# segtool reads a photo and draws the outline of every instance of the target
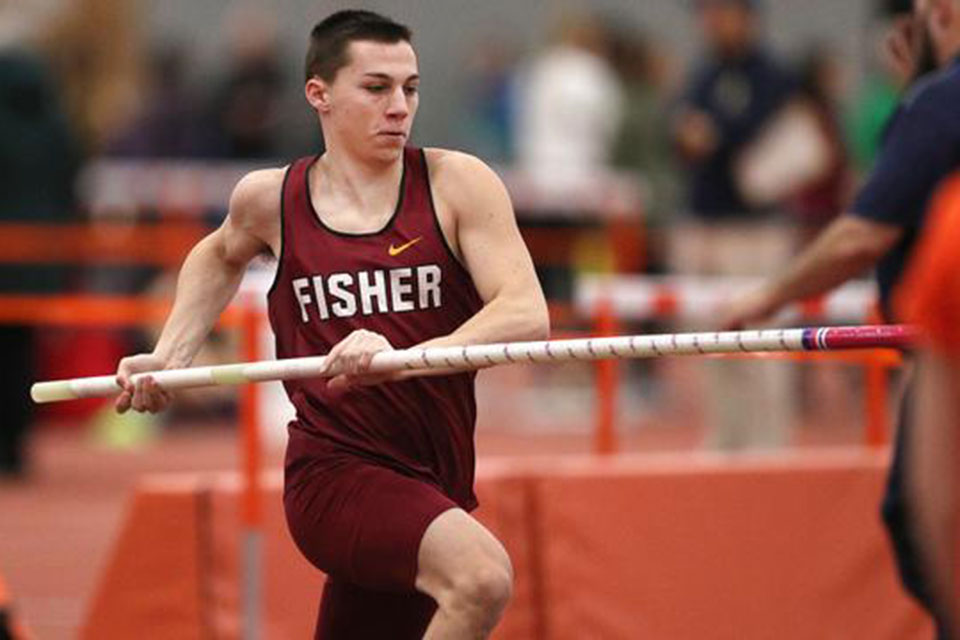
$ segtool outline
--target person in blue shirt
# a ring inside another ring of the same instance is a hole
[[[795,79],[760,43],[760,15],[756,0],[696,0],[696,6],[708,56],[692,73],[677,110],[674,131],[679,151],[689,167],[688,202],[689,211],[695,218],[709,220],[742,216],[752,212],[734,179],[734,164],[739,154],[788,100],[796,89]]]
[[[882,309],[888,321],[896,321],[890,307],[891,292],[900,279],[923,224],[929,201],[939,184],[960,165],[960,0],[915,0],[912,48],[918,74],[931,64],[938,68],[918,79],[904,97],[891,122],[877,163],[849,210],[834,221],[783,272],[730,305],[724,324],[729,329],[764,321],[789,302],[821,294],[876,266]],[[904,585],[938,620],[939,638],[949,638],[942,622],[943,614],[934,610],[919,558],[918,545],[904,483],[907,476],[905,447],[909,442],[909,426],[902,418],[889,483],[882,511],[893,544]]]

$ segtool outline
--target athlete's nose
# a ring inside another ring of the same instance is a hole
[[[403,118],[409,114],[409,108],[406,95],[402,86],[398,86],[392,93],[387,108],[387,116],[394,118]]]

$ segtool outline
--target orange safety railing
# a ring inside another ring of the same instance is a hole
[[[172,306],[170,300],[141,297],[87,294],[49,295],[29,295],[1,294],[0,299],[0,324],[23,324],[82,328],[91,327],[104,328],[142,326],[164,322]],[[219,318],[219,327],[238,327],[241,320],[237,308],[229,307]]]
[[[197,221],[156,223],[152,224],[128,224],[99,222],[78,224],[0,224],[0,262],[26,264],[63,263],[85,263],[101,265],[122,264],[133,264],[174,267],[179,265],[193,246],[210,231],[210,227]]]
[[[781,352],[719,354],[704,356],[711,359],[773,359],[797,362],[840,362],[864,366],[866,374],[864,401],[865,420],[864,444],[873,447],[889,444],[891,434],[889,411],[889,371],[903,366],[903,359],[899,351],[892,349],[868,349],[855,351]],[[608,454],[617,452],[616,413],[617,394],[621,382],[620,371],[616,360],[597,360],[596,365],[596,388],[594,428],[594,452],[598,454]],[[617,334],[617,323],[612,304],[601,298],[596,305],[592,335],[604,336]],[[552,318],[567,311],[563,305],[550,308]],[[564,337],[572,337],[585,332],[563,332]]]
[[[262,551],[260,536],[263,526],[262,489],[261,485],[262,451],[259,423],[259,389],[257,384],[242,385],[240,402],[242,483],[242,526],[244,538],[243,591],[244,635],[249,638],[259,638],[262,630],[260,617],[262,598],[260,590],[262,581],[261,561]],[[259,346],[262,314],[249,299],[241,307],[241,325],[243,336],[243,360],[250,362],[262,359]]]
[[[615,359],[602,359],[595,362],[596,420],[594,431],[594,452],[601,455],[614,453],[618,449],[617,432],[615,427],[617,400],[620,378],[620,362]],[[617,321],[612,311],[612,307],[609,302],[600,301],[596,315],[595,334],[604,337],[618,335]]]

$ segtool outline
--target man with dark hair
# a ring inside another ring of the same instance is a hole
[[[371,375],[368,370],[373,354],[396,347],[459,345],[544,338],[548,331],[547,309],[528,254],[517,229],[509,197],[497,176],[477,158],[453,151],[406,147],[417,108],[420,75],[408,29],[370,11],[336,13],[314,27],[307,62],[305,97],[318,116],[327,149],[322,155],[300,159],[286,168],[251,172],[236,185],[225,223],[193,249],[181,270],[174,307],[153,352],[123,359],[117,377],[124,389],[116,408],[156,411],[168,404],[169,395],[148,378],[131,385],[131,374],[187,365],[237,287],[249,260],[269,250],[280,262],[267,300],[279,358],[327,353],[332,378],[291,381],[284,386],[298,414],[289,426],[284,501],[290,533],[307,559],[328,574],[316,631],[318,638],[485,638],[492,632],[511,594],[512,570],[507,553],[491,533],[467,513],[477,505],[473,490],[474,373],[452,371]]]
[[[372,12],[357,10],[348,10],[336,13],[316,25],[312,30],[305,62],[305,82],[316,76],[327,82],[332,82],[340,69],[349,63],[348,44],[356,40],[363,40],[392,43],[412,41],[412,34],[409,28]]]
[[[919,232],[924,226],[927,203],[939,183],[960,165],[960,0],[916,0],[911,45],[914,69],[921,74],[927,66],[925,60],[931,56],[940,70],[922,76],[906,95],[892,121],[877,164],[852,205],[850,213],[837,217],[789,267],[761,288],[732,303],[725,324],[730,329],[766,319],[789,302],[821,294],[876,266],[883,313],[889,319],[895,318],[890,309],[891,291],[900,279]],[[913,532],[913,514],[905,484],[909,423],[901,422],[888,490],[883,506],[883,517],[889,529],[905,587],[930,610],[934,611]],[[941,638],[948,637],[943,622],[939,622]]]

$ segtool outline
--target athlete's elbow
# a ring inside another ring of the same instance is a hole
[[[524,311],[522,325],[524,328],[524,335],[522,339],[527,340],[535,341],[548,339],[550,334],[550,322],[549,315],[546,303],[541,299],[533,303]]]

